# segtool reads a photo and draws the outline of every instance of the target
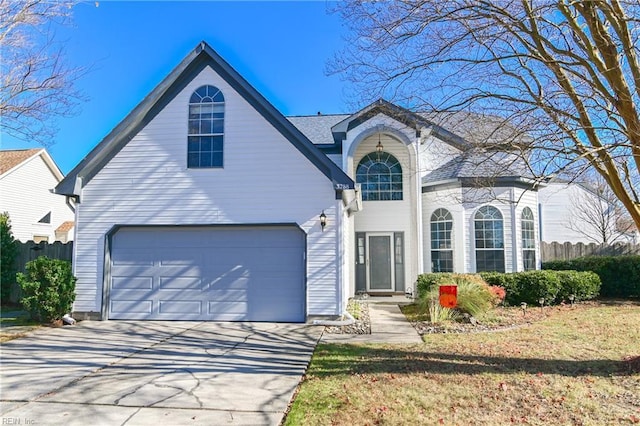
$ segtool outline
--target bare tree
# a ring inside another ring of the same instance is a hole
[[[569,219],[566,224],[567,228],[598,244],[610,245],[624,240],[633,241],[634,226],[618,200],[603,180],[596,177],[590,182],[582,185],[583,190],[570,195],[570,204]]]
[[[359,100],[364,102],[383,97],[415,110],[430,110],[441,113],[467,111],[487,115],[495,123],[499,116],[507,129],[518,129],[500,140],[499,148],[520,152],[539,178],[558,175],[575,177],[591,169],[599,174],[640,229],[640,63],[638,59],[638,38],[640,34],[640,1],[632,0],[398,0],[391,2],[354,1],[342,3],[338,9],[350,29],[345,49],[329,64],[330,72],[340,73],[351,82]]]
[[[52,122],[52,118],[71,115],[80,97],[72,84],[80,73],[81,69],[67,66],[64,61],[64,52],[60,43],[55,41],[54,24],[64,24],[69,22],[75,0],[0,0],[0,50],[1,54],[0,111],[2,132],[22,140],[31,141],[47,146],[51,145],[57,129]]]

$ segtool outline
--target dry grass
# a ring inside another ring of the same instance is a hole
[[[425,343],[421,345],[318,345],[307,375],[286,420],[286,424],[327,425],[420,424],[479,425],[523,424],[542,425],[599,425],[640,423],[640,372],[631,370],[631,358],[640,355],[640,303],[627,303],[613,306],[568,307],[548,311],[542,320],[514,330],[494,333],[424,335]]]
[[[21,312],[11,311],[7,315],[4,306],[3,308],[3,316],[0,317],[0,343],[6,342],[18,338],[26,336],[31,331],[41,326],[37,323],[28,319],[28,316]]]

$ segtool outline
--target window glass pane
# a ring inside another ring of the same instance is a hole
[[[402,236],[398,235],[395,238],[395,263],[398,264],[402,264],[403,262],[403,247],[402,240],[403,240]]]
[[[220,151],[220,153],[223,149],[223,137],[221,136],[213,136],[213,150],[216,151]]]
[[[364,237],[359,237],[358,240],[358,263],[360,264],[364,264],[365,262],[365,242]]]
[[[210,164],[214,167],[223,167],[223,157],[222,152],[214,152],[212,156],[212,164]]]
[[[536,269],[536,267],[535,250],[524,250],[523,253],[523,265],[525,270],[532,270]]]
[[[188,156],[188,167],[192,167],[195,168],[199,167],[199,155],[196,151],[196,153],[189,153]]]
[[[212,125],[213,130],[212,133],[223,133],[223,120],[219,119],[214,119],[213,122],[213,127]]]
[[[209,152],[201,152],[200,155],[200,167],[210,167],[212,166],[212,162],[211,155]]]
[[[212,133],[212,125],[211,120],[202,120],[201,123],[200,134],[208,134]]]
[[[200,130],[199,124],[199,120],[189,120],[189,128],[188,130],[189,134],[199,134],[199,128]]]
[[[224,102],[224,98],[221,91],[218,91],[213,97],[213,101],[216,102]]]
[[[206,152],[212,151],[212,137],[202,137],[201,140],[201,151],[208,151]]]
[[[199,138],[189,137],[188,146],[188,152],[191,153],[198,152],[200,148],[199,149],[200,145]]]

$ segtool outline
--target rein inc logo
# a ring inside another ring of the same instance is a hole
[[[2,417],[1,420],[1,424],[4,425],[32,425],[36,424],[35,420],[27,418],[13,417]]]

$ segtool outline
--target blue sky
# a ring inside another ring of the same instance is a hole
[[[74,8],[72,26],[57,30],[58,37],[64,40],[70,65],[88,67],[88,71],[75,85],[88,99],[79,106],[79,113],[72,117],[55,120],[60,129],[49,151],[65,175],[164,78],[201,40],[205,40],[242,75],[285,115],[349,112],[343,92],[344,84],[338,76],[326,76],[325,71],[327,60],[341,48],[344,30],[338,14],[328,13],[333,4],[324,1],[304,2],[237,2],[99,1],[97,8],[94,2],[83,3]],[[39,145],[10,139],[2,135],[2,149],[33,148]]]

